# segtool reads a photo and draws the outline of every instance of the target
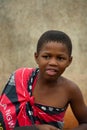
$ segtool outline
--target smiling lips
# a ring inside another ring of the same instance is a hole
[[[46,69],[46,73],[51,76],[53,76],[57,74],[58,72],[58,70],[50,68],[48,69]]]

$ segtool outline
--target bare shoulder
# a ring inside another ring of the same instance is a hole
[[[67,90],[67,91],[69,94],[70,101],[75,100],[78,96],[79,100],[81,96],[82,99],[82,93],[79,86],[74,82],[73,81],[68,79],[64,77],[62,77],[63,79],[64,86]]]
[[[78,85],[73,81],[64,77],[62,77],[63,82],[64,84],[67,88],[68,89],[72,92],[75,91],[79,91],[80,90]]]

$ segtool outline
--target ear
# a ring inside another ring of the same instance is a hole
[[[69,63],[68,61],[67,68],[72,62],[73,57],[71,55],[69,58]]]
[[[35,60],[38,65],[38,53],[36,52],[35,51],[34,56]]]

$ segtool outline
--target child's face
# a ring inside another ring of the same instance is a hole
[[[66,68],[67,67],[69,66],[72,60],[72,57],[69,56],[68,50],[65,44],[54,42],[56,43],[52,42],[49,42],[45,44],[42,46],[40,53],[39,51],[39,54],[35,53],[35,58],[37,63],[40,70],[40,74],[43,78],[56,79],[63,73]]]

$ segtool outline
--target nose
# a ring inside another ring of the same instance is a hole
[[[49,65],[57,65],[57,59],[55,58],[51,58],[49,61]]]

